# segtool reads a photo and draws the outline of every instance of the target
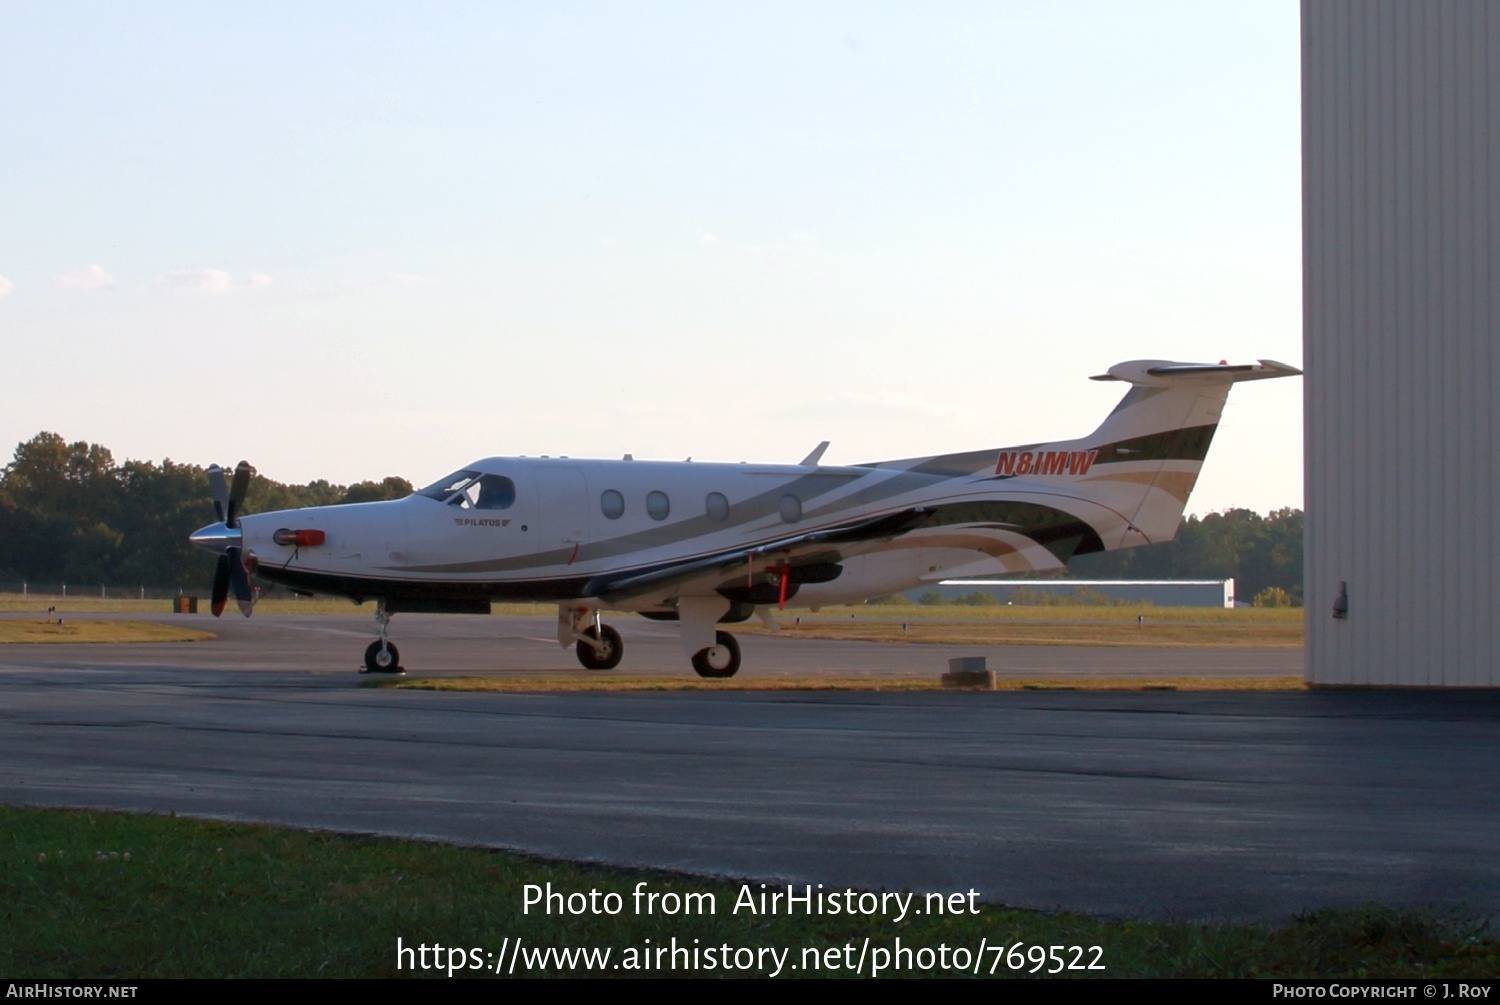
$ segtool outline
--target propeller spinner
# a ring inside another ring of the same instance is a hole
[[[223,468],[214,464],[208,469],[209,487],[219,522],[199,530],[189,537],[192,544],[220,553],[212,585],[211,610],[215,617],[221,616],[231,592],[243,616],[250,617],[254,601],[239,523],[244,498],[254,469],[243,459],[235,468],[231,479],[227,479]]]

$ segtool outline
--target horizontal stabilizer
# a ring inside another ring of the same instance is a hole
[[[1089,378],[1098,381],[1125,381],[1136,385],[1166,387],[1192,385],[1210,385],[1300,375],[1302,370],[1273,360],[1259,360],[1257,364],[1230,364],[1223,362],[1216,364],[1177,362],[1165,360],[1135,360],[1113,365],[1106,374],[1097,375]]]

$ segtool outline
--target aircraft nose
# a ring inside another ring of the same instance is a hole
[[[190,544],[217,554],[223,554],[228,548],[241,546],[242,534],[240,528],[229,528],[222,522],[205,526],[189,536]]]

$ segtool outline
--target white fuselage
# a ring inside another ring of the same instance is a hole
[[[257,557],[260,577],[319,592],[345,593],[362,598],[409,590],[520,600],[599,602],[587,588],[599,578],[681,563],[918,507],[937,508],[987,500],[1032,501],[1076,522],[1099,507],[1020,477],[996,481],[989,470],[969,475],[917,471],[907,462],[894,466],[816,467],[812,466],[520,458],[489,458],[470,465],[465,471],[510,480],[515,491],[494,501],[457,491],[445,499],[417,493],[400,500],[247,515],[240,521],[246,548]],[[967,575],[1058,568],[1065,560],[1030,539],[981,516],[909,533],[896,540],[870,541],[842,549],[836,579],[800,586],[799,604],[852,602],[913,587],[963,568]],[[323,530],[325,542],[312,548],[277,545],[272,535],[282,529]],[[671,598],[669,588],[607,606],[648,610]],[[747,583],[778,561],[769,555],[744,562]]]

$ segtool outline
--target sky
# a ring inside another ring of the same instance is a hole
[[[795,462],[826,438],[825,464],[850,463],[1078,437],[1096,427],[1122,388],[1085,379],[1127,358],[1301,362],[1298,8],[1291,0],[1238,2],[663,3],[639,2],[124,4],[8,1],[0,10],[0,355],[6,374],[0,453],[44,430],[108,446],[116,458],[228,464],[245,457],[274,480],[351,482],[397,474],[424,485],[480,456],[521,455]],[[1301,380],[1242,385],[1233,392],[1188,512],[1302,506]]]

